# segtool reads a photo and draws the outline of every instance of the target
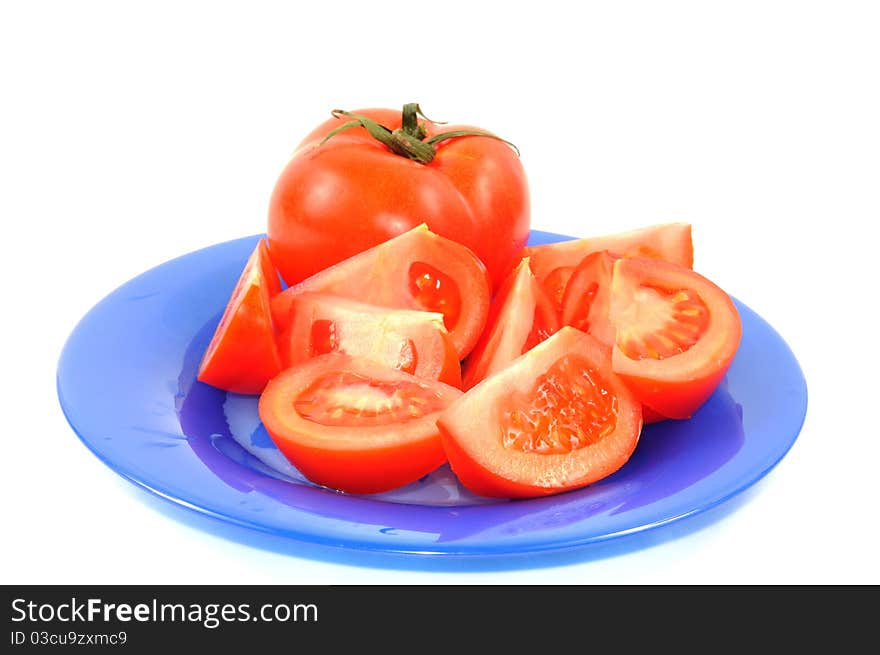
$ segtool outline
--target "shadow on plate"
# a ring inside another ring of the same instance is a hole
[[[181,524],[239,544],[277,554],[341,565],[397,570],[472,573],[558,567],[603,560],[656,546],[698,533],[731,515],[760,493],[767,480],[763,479],[732,499],[698,515],[677,521],[660,529],[653,529],[589,545],[547,553],[515,554],[471,557],[450,555],[426,557],[414,557],[410,554],[398,554],[351,550],[347,548],[324,546],[260,532],[234,525],[166,501],[155,495],[146,493],[120,480],[119,489],[164,516]]]

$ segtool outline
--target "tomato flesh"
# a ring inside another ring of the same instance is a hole
[[[613,270],[609,321],[615,333],[612,356],[613,368],[640,400],[656,414],[675,419],[689,418],[711,395],[728,369],[737,350],[741,336],[741,322],[735,306],[727,294],[707,279],[691,270],[664,262],[635,258],[616,260]]]
[[[567,453],[598,442],[610,433],[616,425],[616,399],[598,371],[582,356],[574,354],[561,357],[544,373],[539,376],[532,389],[527,392],[514,395],[500,422],[504,446],[525,452],[548,453]]]
[[[284,365],[288,366],[300,363],[314,356],[335,352],[368,358],[378,363],[421,377],[440,380],[454,386],[460,386],[461,376],[459,360],[445,328],[442,314],[410,310],[394,310],[325,294],[304,292],[292,298],[289,323],[278,339]]]
[[[439,414],[461,396],[461,391],[437,381],[427,380],[381,365],[367,359],[330,352],[284,370],[269,382],[260,398],[259,415],[272,440],[289,461],[310,480],[321,485],[353,493],[379,493],[411,483],[434,470],[446,460],[436,423]]]
[[[617,343],[622,352],[630,359],[663,359],[684,353],[700,340],[709,324],[709,309],[699,296],[692,289],[666,289],[645,285],[638,288],[632,303],[616,314]]]
[[[567,285],[564,297],[562,312],[562,323],[586,331],[610,347],[614,340],[615,334],[608,321],[612,270],[616,258],[606,251],[597,251],[586,256],[574,270]]]
[[[218,325],[202,359],[198,373],[198,380],[225,390],[245,394],[256,394],[261,392],[269,380],[281,370],[281,362],[275,339],[275,331],[270,311],[270,295],[280,291],[280,281],[269,259],[265,241],[260,240],[248,260],[238,280]]]
[[[504,282],[492,303],[486,327],[473,351],[466,361],[463,370],[463,388],[468,389],[486,377],[503,368],[517,357],[553,334],[559,327],[557,315],[552,303],[534,277],[529,267],[528,259],[524,258]]]
[[[582,487],[610,475],[627,461],[637,444],[642,424],[641,405],[618,376],[613,373],[608,349],[592,337],[571,327],[564,328],[470,390],[441,414],[438,423],[450,464],[461,482],[474,493],[487,496],[515,498],[548,495]]]
[[[440,411],[446,407],[439,394],[425,394],[422,386],[412,380],[376,380],[358,373],[342,371],[328,373],[318,378],[298,396],[294,403],[294,408],[303,418],[322,425],[333,426],[380,426],[404,422]]]
[[[565,291],[569,281],[575,270],[575,266],[561,266],[551,270],[541,282],[548,296],[553,302],[557,312],[561,315]]]
[[[288,326],[293,298],[304,292],[325,293],[388,308],[417,310],[442,313],[458,358],[462,359],[472,350],[485,324],[489,308],[490,286],[485,268],[473,253],[459,244],[430,232],[426,226],[422,225],[320,272],[275,296],[272,302],[272,316],[282,330]]]
[[[665,261],[689,268],[693,268],[693,246],[690,225],[685,223],[672,223],[651,226],[617,234],[564,241],[524,248],[523,256],[529,256],[532,269],[539,281],[544,284],[553,271],[561,267],[575,267],[590,253],[605,250],[617,257],[639,257]]]
[[[424,262],[416,261],[409,268],[410,292],[417,303],[427,311],[436,312],[443,314],[445,326],[449,329],[454,329],[461,312],[461,297],[458,287],[452,279],[434,266]]]

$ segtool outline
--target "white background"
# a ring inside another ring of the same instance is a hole
[[[2,353],[2,549],[0,583],[447,583],[744,583],[879,582],[877,526],[880,435],[876,422],[878,378],[877,235],[880,204],[880,16],[871,2],[575,3],[384,2],[368,3],[190,3],[4,2],[0,11],[0,242],[4,287],[0,333]],[[480,570],[391,568],[385,560],[228,535],[139,491],[106,468],[82,446],[61,415],[55,391],[55,368],[63,342],[80,317],[115,286],[165,260],[214,243],[263,231],[269,193],[294,144],[335,107],[398,106],[418,100],[429,116],[483,126],[518,143],[531,185],[533,227],[584,236],[672,220],[693,222],[697,268],[763,315],[789,342],[807,375],[811,403],[800,439],[777,468],[742,499],[690,530],[659,532],[641,548],[613,548],[527,562],[516,569],[489,563]]]

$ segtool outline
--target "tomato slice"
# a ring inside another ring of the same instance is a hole
[[[614,331],[609,322],[608,317],[610,302],[611,280],[615,257],[603,250],[588,254],[574,270],[568,282],[563,299],[562,314],[562,323],[587,332],[610,347],[614,341]]]
[[[550,271],[541,283],[544,290],[553,303],[558,315],[562,314],[565,290],[571,277],[575,270],[575,266],[560,266]]]
[[[463,388],[468,389],[486,377],[502,369],[519,356],[556,332],[559,327],[557,315],[552,302],[535,279],[529,267],[529,258],[523,258],[520,263],[507,277],[492,302],[486,326],[477,344],[466,361],[463,372]]]
[[[507,367],[474,387],[442,413],[438,422],[446,452],[453,470],[467,488],[480,495],[512,498],[548,495],[586,486],[611,474],[627,461],[637,444],[642,424],[641,405],[611,369],[611,359],[608,349],[592,337],[571,327],[563,327],[559,332],[518,358]]]
[[[282,329],[286,327],[293,297],[305,291],[326,293],[385,307],[443,313],[446,327],[459,359],[463,359],[473,348],[485,324],[490,300],[490,282],[484,266],[474,254],[462,245],[432,233],[424,224],[322,271],[279,294],[272,302],[273,316]]]
[[[310,480],[321,485],[354,493],[378,493],[408,484],[431,472],[445,461],[436,421],[440,413],[461,395],[461,391],[439,382],[424,379],[378,364],[371,360],[330,352],[285,370],[269,382],[259,401],[259,415],[273,441],[286,458]]]
[[[200,381],[233,392],[247,394],[256,394],[261,392],[269,380],[280,371],[281,366],[270,309],[270,297],[280,291],[280,280],[270,261],[265,241],[261,239],[250,256],[240,277],[204,355],[197,376]]]
[[[689,268],[693,267],[693,246],[691,234],[691,225],[686,223],[670,223],[651,226],[618,234],[565,241],[524,248],[523,256],[529,256],[532,269],[540,283],[545,284],[553,271],[562,267],[576,267],[589,253],[604,250],[621,257],[638,257],[663,260]],[[552,293],[553,282],[547,290]]]
[[[444,325],[442,314],[408,310],[395,310],[328,295],[304,292],[293,297],[289,326],[278,339],[283,365],[289,366],[304,362],[312,357],[330,352],[339,352],[371,359],[378,363],[410,373],[419,377],[438,380],[454,386],[461,386],[461,373],[459,360]]]
[[[613,369],[644,404],[662,416],[678,419],[689,418],[711,395],[728,369],[740,343],[741,325],[739,315],[729,296],[711,281],[689,269],[656,260],[623,258],[614,263],[609,319],[615,333],[612,357]]]

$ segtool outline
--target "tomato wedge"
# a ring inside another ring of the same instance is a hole
[[[693,247],[690,223],[670,223],[651,226],[617,234],[564,241],[525,248],[522,256],[529,256],[532,269],[540,283],[545,284],[552,297],[554,288],[558,290],[561,284],[553,281],[552,274],[563,276],[570,273],[590,253],[603,250],[620,257],[641,257],[666,261],[689,268],[693,267]],[[564,279],[560,288],[566,287]]]
[[[612,271],[616,258],[604,250],[588,254],[574,270],[566,287],[562,307],[562,323],[589,333],[610,347],[614,341],[614,332],[610,325],[608,318],[610,300]]]
[[[486,496],[517,498],[554,494],[588,485],[611,474],[627,461],[637,444],[642,424],[641,405],[611,369],[611,358],[607,348],[592,337],[571,327],[564,328],[517,359],[506,368],[475,386],[439,416],[438,424],[449,462],[461,482],[474,493]]]
[[[485,324],[490,302],[490,282],[484,266],[472,252],[460,244],[432,233],[424,224],[324,270],[289,288],[274,298],[272,305],[273,316],[282,329],[286,327],[293,297],[307,291],[331,294],[389,308],[408,309],[441,313],[459,359],[463,359],[472,350]]]
[[[436,421],[440,413],[461,395],[461,391],[439,382],[418,378],[407,373],[380,365],[370,360],[330,352],[285,370],[269,382],[259,400],[259,415],[273,441],[286,458],[310,480],[321,485],[353,493],[378,493],[408,484],[431,472],[445,461]]]
[[[270,312],[270,298],[281,291],[279,276],[270,262],[265,241],[261,239],[250,256],[239,279],[204,355],[198,373],[198,380],[229,391],[246,394],[256,394],[261,392],[269,380],[281,370],[281,363],[275,340],[275,332]]]
[[[477,344],[466,361],[463,372],[463,388],[468,389],[486,377],[502,369],[519,356],[556,332],[560,326],[553,304],[530,270],[528,258],[524,258],[505,280],[492,303],[487,324]]]
[[[615,339],[615,331],[609,320],[611,284],[614,263],[618,258],[605,251],[598,251],[587,256],[573,271],[565,291],[562,312],[562,325],[569,325],[587,332],[609,347],[613,346]],[[646,424],[660,421],[666,418],[643,404],[643,419]]]
[[[626,383],[643,404],[662,416],[678,419],[689,418],[710,396],[725,374],[737,350],[741,336],[741,322],[736,308],[728,295],[711,281],[689,269],[656,260],[623,258],[615,262],[612,276],[609,320],[615,334],[612,356],[613,369]]]
[[[305,292],[293,297],[289,326],[278,339],[283,365],[289,366],[301,363],[315,356],[332,352],[340,352],[355,356],[361,356],[420,377],[438,380],[454,386],[461,386],[461,373],[459,360],[443,323],[443,314],[406,310],[395,310],[328,295]]]

